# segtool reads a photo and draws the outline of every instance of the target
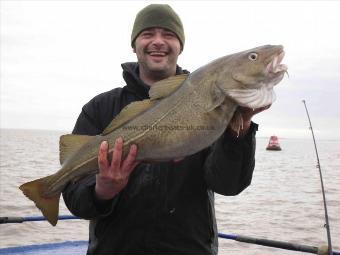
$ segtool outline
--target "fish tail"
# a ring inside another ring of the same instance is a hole
[[[53,176],[49,176],[42,178],[29,182],[23,184],[19,188],[24,194],[26,196],[35,203],[35,205],[39,208],[50,224],[54,226],[57,224],[59,212],[59,203],[61,192],[56,193],[51,196],[46,196],[47,186],[48,180]]]

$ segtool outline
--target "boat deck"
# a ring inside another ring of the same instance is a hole
[[[44,255],[48,254],[69,255],[82,255],[86,254],[87,247],[88,243],[87,241],[66,241],[68,242],[54,243],[45,244],[37,245],[33,245],[13,247],[6,248],[0,249],[0,255],[23,255],[21,254],[30,255]]]

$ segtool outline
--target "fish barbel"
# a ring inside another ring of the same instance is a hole
[[[237,130],[243,122],[237,109],[240,106],[251,108],[258,108],[272,104],[275,99],[273,87],[282,80],[287,70],[287,66],[281,63],[284,56],[283,46],[266,45],[259,47],[222,57],[198,69],[190,74],[174,76],[158,82],[152,85],[149,93],[150,99],[134,102],[126,106],[101,134],[97,136],[75,135],[64,135],[60,137],[60,155],[61,169],[54,174],[24,184],[19,187],[27,197],[32,200],[51,224],[56,225],[58,220],[60,195],[67,183],[71,181],[76,181],[86,176],[98,173],[98,148],[102,141],[108,141],[110,156],[113,150],[115,141],[118,137],[122,137],[124,142],[123,151],[125,156],[131,144],[136,144],[138,148],[137,160],[148,161],[166,161],[191,155],[209,146],[218,139],[229,125]]]

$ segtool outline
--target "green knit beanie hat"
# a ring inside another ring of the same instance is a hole
[[[142,9],[136,16],[131,36],[131,46],[134,47],[134,43],[136,38],[142,31],[148,28],[154,27],[158,27],[168,29],[176,34],[181,44],[181,49],[183,50],[185,39],[183,25],[179,17],[169,5],[165,4],[151,4]]]

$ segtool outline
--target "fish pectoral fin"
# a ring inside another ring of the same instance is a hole
[[[46,188],[46,184],[51,176],[47,176],[47,177],[28,182],[20,186],[19,189],[23,192],[25,196],[32,200],[41,211],[51,225],[55,226],[57,224],[59,211],[59,202],[61,194],[60,192],[53,196],[49,197],[45,197],[44,195]]]
[[[66,159],[72,154],[76,151],[77,151],[85,144],[94,139],[94,136],[80,135],[66,134],[68,135],[62,135],[60,138],[59,142],[60,164],[63,164]]]
[[[205,112],[210,112],[219,106],[223,103],[226,97],[222,90],[217,86],[212,86],[210,92],[210,97],[207,96],[206,101],[205,99],[206,104],[204,105],[203,106]]]
[[[110,133],[116,129],[120,127],[141,113],[152,107],[155,103],[156,102],[152,102],[148,99],[145,99],[145,100],[133,102],[124,107],[122,110],[112,121],[105,129],[102,133],[102,135],[106,135]]]
[[[216,99],[211,101],[210,103],[205,105],[204,108],[205,112],[210,112],[212,111],[223,103],[225,99],[225,96],[217,98]]]
[[[188,74],[182,74],[180,75],[176,75],[157,82],[152,85],[149,91],[149,96],[151,100],[161,99],[162,98],[166,97],[176,90],[183,82],[188,76]]]

